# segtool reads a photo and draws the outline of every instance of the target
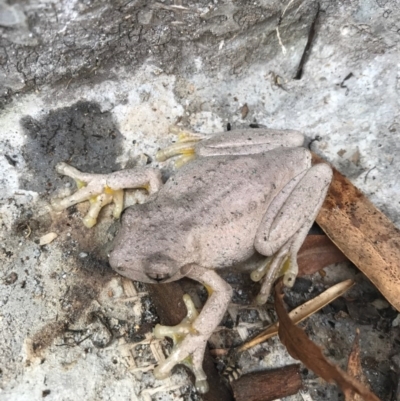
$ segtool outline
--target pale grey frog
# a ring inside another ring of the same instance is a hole
[[[170,356],[154,370],[157,378],[166,378],[176,364],[183,363],[191,367],[196,377],[196,387],[201,392],[208,391],[206,376],[202,368],[203,357],[207,341],[226,311],[232,295],[232,289],[218,274],[218,270],[238,264],[258,253],[265,256],[265,261],[250,274],[255,281],[261,281],[261,289],[257,299],[258,304],[265,303],[275,279],[283,274],[286,286],[293,286],[297,273],[297,253],[324,200],[333,173],[327,164],[311,165],[311,153],[303,147],[304,137],[299,132],[248,128],[205,137],[181,131],[179,142],[158,153],[158,159],[162,161],[170,157],[179,155],[178,164],[185,164],[163,186],[158,169],[145,167],[103,175],[82,173],[64,163],[57,165],[58,171],[75,179],[81,188],[71,196],[52,204],[58,211],[84,200],[91,200],[91,207],[84,221],[87,226],[94,225],[101,207],[110,202],[115,202],[114,216],[118,218],[123,208],[123,188],[146,188],[150,195],[147,203],[134,205],[125,210],[110,258],[110,265],[122,275],[131,279],[149,283],[160,283],[178,280],[184,276],[198,281],[208,288],[209,297],[199,315],[189,298],[185,297],[188,315],[179,327],[156,326],[155,333],[158,337],[165,335],[173,338],[175,345]]]

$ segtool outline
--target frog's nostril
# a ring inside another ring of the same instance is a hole
[[[165,280],[169,278],[170,276],[169,274],[165,273],[146,273],[147,276],[151,279],[155,281],[160,282]]]

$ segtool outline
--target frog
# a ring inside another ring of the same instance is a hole
[[[261,261],[251,273],[251,278],[261,283],[256,303],[260,305],[266,303],[274,281],[280,276],[287,287],[293,286],[298,272],[297,254],[325,199],[332,177],[331,167],[324,163],[313,165],[311,153],[304,145],[305,136],[296,130],[254,129],[239,129],[211,135],[196,134],[176,127],[171,131],[178,136],[178,141],[157,153],[156,158],[160,163],[175,157],[176,171],[164,184],[159,169],[148,165],[107,174],[91,174],[82,172],[63,162],[56,166],[57,171],[76,180],[79,188],[77,192],[63,199],[55,199],[52,206],[58,211],[88,199],[91,205],[83,223],[90,228],[96,223],[99,212],[105,204],[114,203],[114,217],[122,219],[109,256],[109,263],[116,272],[132,280],[148,283],[166,283],[186,277],[201,283],[208,290],[208,299],[199,313],[188,295],[184,299],[188,312],[182,323],[173,327],[157,325],[154,330],[156,338],[171,337],[174,344],[170,355],[154,369],[156,379],[165,379],[176,365],[185,364],[194,372],[196,389],[202,394],[208,391],[207,378],[202,366],[207,341],[224,316],[232,297],[232,287],[221,277],[220,272],[242,263],[256,255],[261,256]],[[124,189],[146,189],[148,196],[147,201],[124,208]]]

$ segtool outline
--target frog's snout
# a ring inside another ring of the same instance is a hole
[[[114,270],[119,271],[123,271],[124,269],[122,266],[121,261],[119,255],[119,253],[115,252],[114,248],[114,244],[113,243],[110,247],[108,254],[109,262],[110,265]]]

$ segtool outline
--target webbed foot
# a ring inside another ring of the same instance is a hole
[[[193,323],[199,315],[189,295],[185,293],[183,300],[187,309],[187,316],[183,319],[181,323],[175,326],[170,326],[156,325],[154,332],[155,338],[161,338],[168,337],[172,339],[174,344],[172,351],[168,358],[154,370],[154,376],[158,379],[164,379],[170,375],[174,365],[183,364],[193,371],[195,378],[195,384],[196,388],[199,393],[206,393],[209,389],[206,375],[202,367],[205,349],[208,337],[201,334],[193,327]]]
[[[208,136],[191,132],[189,131],[183,130],[179,127],[174,125],[169,128],[169,132],[173,134],[177,135],[178,138],[176,142],[169,146],[157,152],[156,157],[157,161],[163,162],[172,157],[176,157],[175,162],[175,167],[178,168],[182,167],[182,166],[195,158],[195,145],[200,141],[208,137]]]
[[[250,274],[251,279],[256,282],[262,281],[260,292],[256,298],[256,303],[259,305],[265,304],[269,296],[273,284],[276,279],[283,276],[283,281],[285,286],[289,287],[293,286],[298,273],[297,252],[292,252],[290,242],[282,247],[275,255],[268,257],[254,270]]]
[[[120,171],[108,174],[94,174],[84,173],[65,163],[59,163],[56,167],[57,172],[75,179],[78,189],[75,193],[62,199],[56,199],[52,200],[52,207],[57,211],[61,211],[71,206],[84,201],[90,201],[90,206],[89,210],[83,221],[84,225],[89,228],[93,227],[97,223],[97,218],[102,208],[107,204],[114,203],[114,207],[113,214],[114,218],[119,218],[123,210],[124,196],[123,190],[129,188],[145,188],[150,194],[158,191],[162,184],[160,173],[158,170],[147,168],[142,168]]]

